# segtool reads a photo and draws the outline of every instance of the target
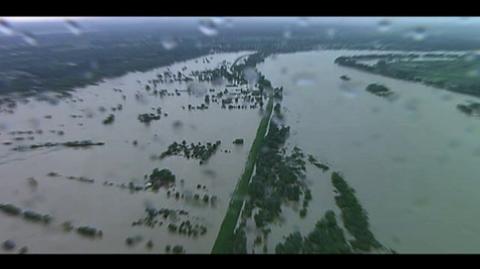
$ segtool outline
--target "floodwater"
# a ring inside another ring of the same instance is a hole
[[[480,202],[478,176],[480,156],[480,119],[466,116],[456,109],[456,105],[476,98],[414,83],[384,77],[336,65],[334,61],[338,56],[376,53],[380,51],[355,51],[327,50],[276,55],[267,59],[258,69],[276,86],[284,86],[283,108],[286,124],[291,127],[291,135],[287,142],[290,147],[297,146],[303,149],[306,154],[313,154],[319,161],[327,162],[333,170],[342,172],[345,179],[356,191],[357,198],[368,213],[372,232],[382,244],[400,253],[478,253],[480,249],[480,234],[478,206]],[[269,239],[269,252],[273,252],[276,244],[286,235],[297,230],[307,235],[327,209],[333,209],[339,217],[328,172],[324,174],[312,166],[307,166],[307,177],[313,196],[306,219],[300,221],[297,212],[290,208],[284,210],[285,221],[273,229]],[[371,83],[384,84],[396,93],[396,99],[389,100],[371,94],[364,89]],[[342,74],[351,77],[350,81],[340,80]]]
[[[8,239],[15,241],[18,248],[26,245],[31,253],[164,253],[166,245],[182,245],[188,253],[210,253],[232,193],[245,165],[246,158],[262,115],[258,109],[236,110],[221,109],[219,104],[211,104],[207,110],[188,111],[181,106],[199,105],[204,102],[203,93],[209,89],[224,90],[226,85],[194,84],[179,82],[159,84],[158,89],[167,89],[170,94],[177,88],[181,95],[159,97],[149,94],[145,89],[148,80],[156,79],[158,74],[165,71],[166,67],[146,72],[135,72],[74,91],[72,98],[62,99],[56,104],[31,100],[25,104],[19,104],[13,114],[2,114],[0,121],[0,139],[1,143],[11,141],[12,145],[0,145],[0,203],[9,203],[44,214],[50,214],[54,219],[49,226],[28,222],[21,218],[0,214],[0,233],[2,242]],[[106,180],[119,184],[132,182],[143,186],[145,174],[150,174],[154,168],[168,168],[176,175],[176,184],[172,193],[179,191],[186,196],[198,193],[218,196],[215,206],[182,199],[168,198],[164,188],[157,193],[146,191],[131,193],[126,189],[102,185]],[[182,209],[188,211],[189,217],[177,220],[189,220],[193,223],[207,226],[207,234],[194,238],[168,232],[167,225],[175,220],[165,221],[162,227],[131,226],[133,221],[146,217],[146,206],[157,208]],[[205,165],[200,165],[198,160],[175,156],[160,160],[152,160],[150,156],[161,154],[173,141],[180,142],[185,139],[187,143],[222,141],[219,149]],[[239,57],[250,52],[208,55],[209,63],[202,61],[205,57],[174,64],[168,67],[174,73],[186,66],[182,73],[187,74],[194,70],[212,69],[225,60],[232,63]],[[11,150],[16,145],[63,141],[90,140],[106,144],[86,149],[58,148],[44,148],[20,152]],[[86,225],[103,230],[103,238],[93,239],[82,237],[73,231],[69,233],[62,230],[61,223],[70,220],[75,227]],[[136,117],[142,113],[154,113],[158,105],[167,115],[147,126],[139,121]],[[126,237],[142,236],[144,240],[136,246],[126,246]],[[21,131],[42,129],[43,134],[23,135],[8,135],[12,131]],[[96,181],[92,184],[67,179],[68,176],[92,178]],[[102,121],[110,114],[116,115],[112,125],[103,125]],[[232,141],[237,138],[243,138],[245,142],[243,146],[232,145]],[[33,140],[18,141],[13,139],[18,136],[34,136]],[[39,186],[29,186],[28,177],[34,177]],[[154,247],[149,251],[145,245],[148,240],[152,240]],[[58,177],[46,176],[52,171],[62,175]],[[123,110],[111,111],[119,104],[123,104]],[[194,88],[191,95],[184,91],[187,87]],[[206,185],[206,189],[197,190],[197,184]],[[57,130],[63,131],[65,135],[58,135]],[[100,112],[102,105],[107,111]],[[132,145],[135,139],[139,145]]]
[[[181,245],[190,253],[209,253],[219,229],[235,186],[244,168],[246,158],[262,115],[259,110],[225,110],[213,104],[206,110],[187,111],[180,107],[203,104],[202,87],[224,90],[225,86],[194,85],[200,94],[186,94],[187,83],[158,84],[158,89],[179,90],[180,96],[153,97],[145,89],[146,82],[167,68],[160,68],[147,72],[135,72],[74,91],[73,98],[62,99],[56,105],[33,100],[18,106],[13,114],[2,113],[0,120],[0,142],[11,142],[12,146],[0,144],[0,203],[8,203],[54,216],[53,223],[47,226],[28,222],[21,218],[0,214],[0,240],[15,240],[17,247],[28,246],[31,253],[164,253],[166,245]],[[285,123],[291,127],[291,134],[287,142],[288,147],[298,146],[307,154],[313,154],[320,162],[329,164],[332,170],[342,172],[368,214],[372,232],[382,244],[400,253],[479,253],[480,229],[476,224],[480,218],[477,208],[480,203],[478,173],[480,119],[468,117],[457,110],[456,105],[475,98],[414,83],[379,76],[336,65],[333,60],[339,56],[382,52],[368,51],[327,50],[276,55],[267,59],[258,69],[276,86],[284,86],[283,111]],[[327,210],[332,209],[339,215],[330,181],[330,171],[325,173],[307,164],[307,180],[313,195],[306,218],[300,219],[295,205],[284,206],[282,222],[273,227],[268,239],[268,252],[273,253],[275,246],[286,235],[297,230],[306,236]],[[206,193],[219,196],[216,206],[168,198],[164,189],[157,192],[136,192],[104,185],[104,181],[142,184],[144,175],[151,173],[154,168],[169,168],[177,177],[175,189],[185,194]],[[165,221],[162,227],[131,226],[132,222],[145,217],[146,206],[186,210],[190,221],[207,225],[207,234],[196,239],[168,232],[167,224],[176,220]],[[222,141],[219,151],[204,165],[199,165],[198,160],[170,157],[163,160],[152,160],[150,156],[161,154],[172,142],[185,139],[189,143]],[[11,150],[14,146],[25,144],[72,141],[87,139],[106,145],[86,149],[50,148],[21,152]],[[193,70],[211,69],[224,60],[231,62],[248,52],[209,55],[210,63],[204,63],[201,58],[169,66],[173,73],[187,65],[186,74]],[[60,224],[69,220],[76,226],[89,225],[103,230],[103,238],[91,239],[63,231]],[[364,88],[371,83],[382,83],[395,92],[396,99],[389,100],[367,93]],[[159,105],[167,115],[147,126],[137,120],[138,114],[153,112]],[[9,131],[44,130],[41,134],[11,136]],[[130,247],[125,244],[126,237],[143,236],[143,242]],[[92,184],[68,180],[68,176],[95,178]],[[103,125],[101,121],[111,113],[116,116],[113,125]],[[250,246],[255,230],[250,223],[247,229]],[[233,146],[232,141],[237,138],[245,138],[244,146]],[[28,185],[28,177],[34,177],[38,183],[36,187]],[[152,240],[155,246],[150,250],[145,247],[146,240]],[[196,190],[196,184],[206,185],[206,190]],[[59,173],[59,177],[46,176],[51,171]],[[340,80],[342,74],[351,77],[350,81]],[[110,111],[121,103],[123,110]],[[13,140],[19,136],[28,139],[23,141]],[[62,136],[49,130],[65,132]],[[102,105],[106,112],[98,110]],[[257,254],[262,248],[255,248]]]

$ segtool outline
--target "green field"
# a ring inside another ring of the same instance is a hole
[[[407,60],[399,58],[393,61],[380,61],[373,65],[369,66],[361,63],[358,57],[341,57],[336,60],[338,64],[390,77],[412,81],[422,82],[422,83],[456,92],[468,94],[475,96],[480,96],[480,59],[477,57],[470,58],[462,56],[448,59],[430,60]]]

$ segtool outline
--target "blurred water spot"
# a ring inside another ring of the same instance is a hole
[[[339,86],[339,88],[342,92],[345,97],[349,98],[353,98],[357,97],[362,90],[360,87],[360,83],[352,82],[341,82]]]
[[[202,172],[209,177],[214,178],[216,178],[217,174],[214,170],[210,169],[204,169]]]
[[[453,148],[451,149],[457,148],[461,145],[461,141],[458,139],[451,139],[448,143],[448,147]]]
[[[218,31],[216,23],[210,18],[206,18],[204,19],[200,19],[199,21],[198,28],[202,34],[206,35],[207,36],[216,36],[218,33]]]
[[[286,39],[290,39],[292,37],[292,33],[291,31],[287,29],[287,31],[286,29],[283,33],[283,37]]]
[[[233,28],[234,26],[234,24],[233,19],[229,18],[225,18],[225,27],[228,28]]]
[[[381,109],[377,106],[375,106],[371,108],[371,112],[376,114],[377,113],[381,112]]]
[[[390,30],[391,25],[391,21],[387,19],[383,19],[378,22],[378,31],[381,32],[386,32]]]
[[[480,157],[480,147],[478,147],[473,150],[472,155],[476,157]]]
[[[226,80],[222,77],[217,77],[219,78],[214,78],[216,79],[212,80],[211,84],[212,82],[212,85],[217,86],[222,86],[226,84]]]
[[[177,45],[178,45],[176,40],[170,37],[167,37],[161,41],[161,43],[162,47],[166,50],[171,50],[177,47]]]
[[[36,39],[34,35],[28,32],[21,32],[20,35],[23,41],[32,46],[36,46],[38,45],[38,41]]]
[[[205,85],[201,83],[196,82],[192,82],[187,85],[187,91],[188,93],[193,95],[196,97],[203,97],[207,92],[208,91]]]
[[[326,34],[329,39],[333,39],[336,35],[337,32],[336,31],[334,28],[329,28],[328,30],[327,28]]]
[[[5,19],[1,18],[0,19],[0,32],[2,32],[4,34],[9,36],[14,34],[14,31],[12,27]]]
[[[314,74],[310,73],[297,73],[292,78],[295,85],[303,87],[307,86],[311,86],[315,85],[316,81],[316,77]]]
[[[422,26],[418,26],[414,28],[410,34],[410,37],[415,41],[423,41],[426,37],[427,36],[426,32],[426,28]]]
[[[39,129],[39,128],[41,124],[40,125],[40,120],[38,118],[34,117],[29,119],[28,120],[28,125],[33,129]]]
[[[82,32],[80,25],[75,21],[71,19],[66,19],[65,22],[67,29],[75,35],[80,35]]]
[[[225,19],[220,17],[212,17],[211,19],[213,23],[217,26],[220,26],[224,24],[225,23]]]
[[[306,27],[310,25],[310,19],[307,17],[300,17],[297,22],[299,26],[304,27]]]
[[[469,70],[466,75],[473,78],[474,77],[478,77],[480,73],[480,71],[477,69],[472,69],[474,70]]]
[[[243,70],[243,78],[247,80],[249,84],[253,85],[257,83],[259,76],[257,71],[253,68],[245,68],[247,69]]]
[[[406,109],[412,112],[416,112],[418,109],[420,102],[421,101],[415,98],[411,98],[406,101],[404,105],[405,109]]]
[[[183,127],[183,122],[179,120],[175,120],[172,124],[172,126],[174,129],[178,129]]]

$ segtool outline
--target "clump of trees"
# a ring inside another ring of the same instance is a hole
[[[149,176],[148,179],[147,183],[150,183],[153,190],[156,191],[163,186],[167,186],[175,182],[175,175],[168,169],[163,169],[159,170],[158,168],[155,168]]]
[[[110,116],[106,116],[108,117],[104,119],[102,123],[105,125],[108,125],[113,123],[115,118],[116,117],[112,114],[108,115]]]
[[[473,103],[465,104],[461,104],[457,105],[457,109],[463,113],[469,116],[480,116],[480,103],[472,102]]]
[[[217,150],[221,143],[220,139],[214,143],[208,142],[206,144],[202,144],[199,142],[196,144],[192,143],[188,145],[184,139],[181,143],[173,142],[168,148],[165,152],[161,153],[159,157],[161,159],[171,156],[183,156],[188,159],[192,158],[196,159],[200,159],[200,164],[205,163],[212,155],[216,153]]]
[[[319,168],[323,171],[324,171],[324,172],[329,170],[329,166],[326,165],[319,162],[314,156],[310,154],[308,157],[308,161],[313,165]]]
[[[316,223],[314,230],[308,234],[308,236],[304,237],[298,232],[294,232],[287,237],[283,243],[279,243],[274,250],[278,254],[334,254],[351,253],[352,250],[346,239],[343,230],[338,226],[334,212],[330,210],[327,211],[322,219]]]
[[[76,229],[77,233],[82,236],[93,238],[97,237],[101,237],[103,236],[103,232],[101,230],[88,226],[81,226]]]
[[[350,187],[340,174],[337,172],[333,172],[331,176],[332,183],[338,192],[338,195],[334,197],[337,205],[341,210],[343,222],[347,230],[356,238],[350,242],[354,250],[367,251],[382,248],[382,246],[375,238],[369,227],[368,217],[366,211],[363,209],[355,195],[354,189]]]
[[[383,85],[377,84],[373,83],[375,84],[370,84],[366,87],[366,91],[367,91],[375,95],[382,97],[388,97],[394,94],[390,89]]]
[[[234,144],[239,145],[243,145],[244,141],[244,139],[240,138],[238,138],[234,140],[233,143]]]

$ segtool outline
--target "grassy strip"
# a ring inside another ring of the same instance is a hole
[[[273,98],[270,96],[266,110],[266,114],[262,119],[257,130],[256,136],[249,153],[244,171],[236,187],[232,198],[229,204],[229,207],[221,226],[212,250],[212,254],[225,254],[232,253],[234,232],[241,210],[244,200],[237,197],[245,197],[248,191],[248,184],[253,172],[256,160],[265,138],[273,108]]]

